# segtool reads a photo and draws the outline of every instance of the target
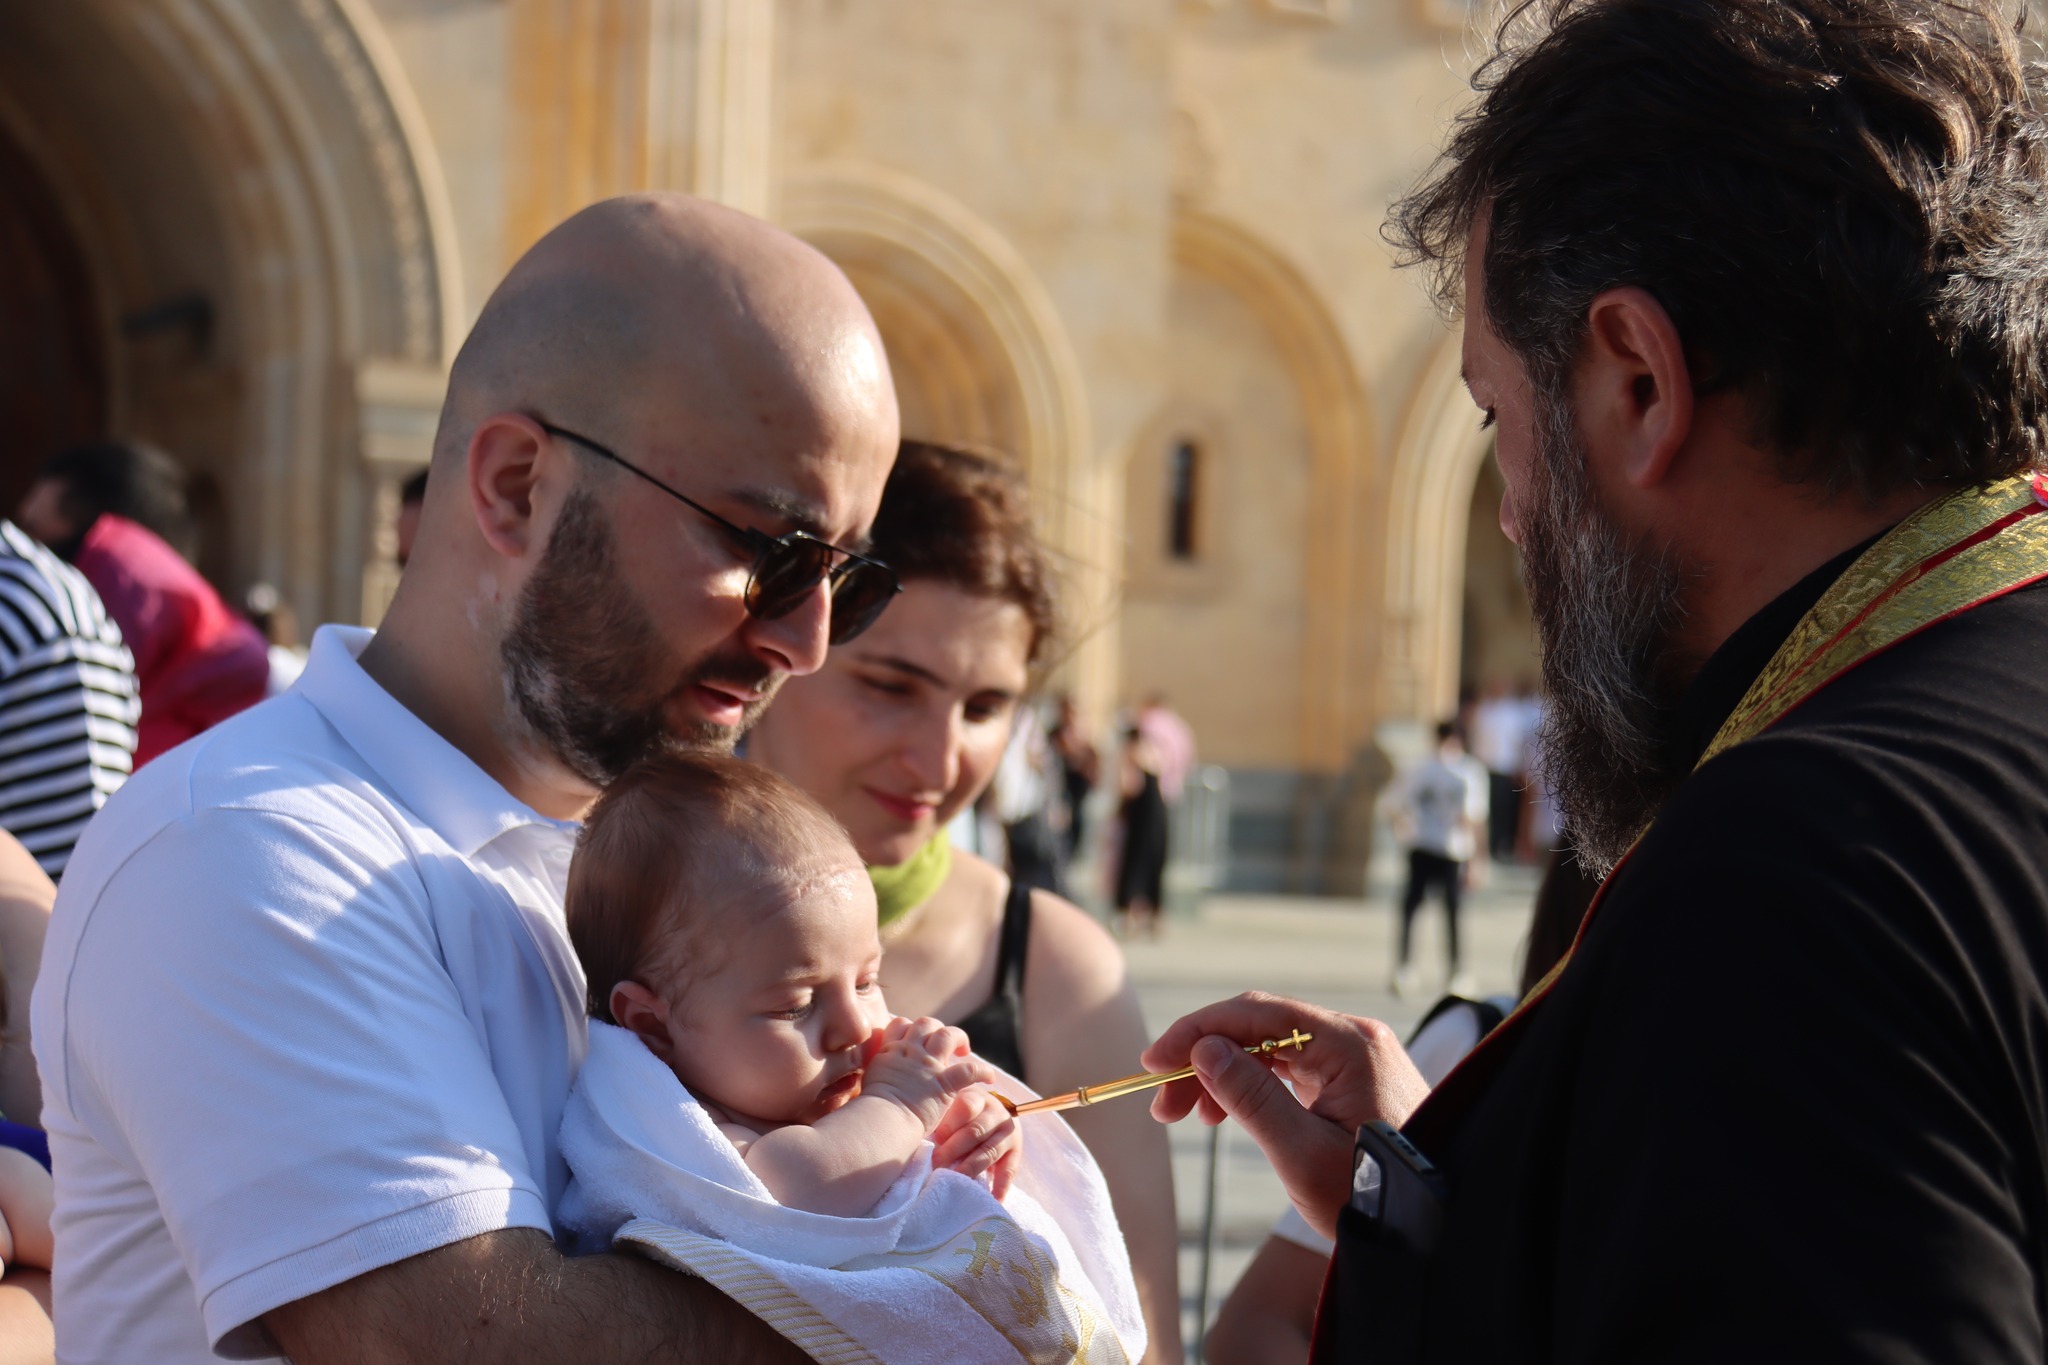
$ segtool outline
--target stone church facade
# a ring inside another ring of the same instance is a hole
[[[1231,771],[1238,881],[1299,890],[1356,890],[1375,784],[1468,682],[1533,672],[1510,551],[1488,525],[1488,444],[1459,385],[1456,341],[1378,236],[1386,204],[1423,171],[1465,94],[1471,39],[1463,0],[69,0],[0,5],[0,345],[0,403],[10,416],[0,493],[10,507],[34,466],[59,444],[112,430],[159,441],[193,469],[206,572],[225,586],[277,582],[305,620],[374,619],[391,591],[395,488],[426,457],[448,360],[506,264],[551,224],[590,199],[643,186],[687,188],[780,221],[839,260],[872,306],[890,351],[909,433],[1007,451],[1029,472],[1047,537],[1061,555],[1076,638],[1057,679],[1097,715],[1161,691],[1194,723],[1205,759]]]

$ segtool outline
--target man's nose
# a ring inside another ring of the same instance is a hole
[[[749,618],[745,637],[754,653],[776,671],[798,676],[816,672],[824,662],[829,644],[831,597],[826,584],[822,582],[789,611],[771,620]]]

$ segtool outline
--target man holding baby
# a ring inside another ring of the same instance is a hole
[[[858,555],[898,442],[898,418],[880,338],[847,280],[811,247],[744,215],[674,195],[603,202],[569,220],[528,253],[489,301],[452,369],[414,558],[378,632],[323,629],[298,690],[162,758],[121,794],[79,845],[54,917],[33,1022],[59,1187],[56,1319],[67,1360],[197,1362],[225,1356],[319,1362],[801,1359],[782,1338],[705,1284],[624,1255],[565,1258],[550,1241],[550,1214],[567,1180],[555,1136],[583,1043],[584,995],[560,908],[576,825],[602,787],[650,749],[728,749],[786,678],[818,669],[829,642],[858,632],[894,593],[893,579]]]

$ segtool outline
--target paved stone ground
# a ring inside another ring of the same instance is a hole
[[[1392,869],[1383,869],[1367,899],[1216,895],[1168,921],[1160,938],[1125,945],[1149,1026],[1154,1035],[1186,1011],[1247,989],[1270,990],[1336,1009],[1383,1019],[1407,1033],[1444,985],[1441,911],[1431,904],[1417,925],[1416,958],[1425,983],[1417,998],[1398,1000],[1389,991],[1394,940]],[[1215,1229],[1207,1304],[1199,1299],[1210,1132],[1192,1119],[1175,1127],[1172,1144],[1181,1232],[1184,1336],[1192,1344],[1286,1203],[1278,1181],[1243,1131],[1225,1123],[1217,1143]],[[1511,992],[1536,881],[1531,868],[1495,868],[1488,885],[1468,895],[1461,921],[1467,966],[1483,994]]]

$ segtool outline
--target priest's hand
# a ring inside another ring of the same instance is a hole
[[[1174,1023],[1141,1056],[1148,1070],[1167,1071],[1194,1064],[1198,1077],[1162,1087],[1152,1101],[1152,1115],[1161,1122],[1175,1122],[1194,1110],[1209,1125],[1234,1117],[1259,1145],[1307,1223],[1326,1236],[1334,1236],[1336,1216],[1350,1194],[1352,1148],[1356,1128],[1376,1119],[1400,1126],[1421,1104],[1429,1089],[1390,1027],[1376,1020],[1342,1014],[1289,999],[1253,992],[1197,1010]],[[1267,1039],[1287,1037],[1296,1028],[1313,1036],[1306,1046],[1257,1057],[1242,1050]]]

